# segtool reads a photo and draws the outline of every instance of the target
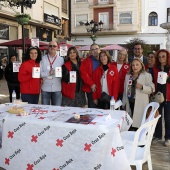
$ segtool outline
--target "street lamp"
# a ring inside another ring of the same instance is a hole
[[[103,27],[103,23],[104,24],[102,21],[98,22],[98,23],[93,20],[91,20],[89,24],[88,20],[87,23],[85,23],[86,28],[87,32],[91,32],[92,34],[90,38],[93,40],[93,45],[97,39],[97,36],[94,34],[98,31],[101,31]]]
[[[12,7],[16,6],[17,8],[20,7],[21,7],[21,14],[24,14],[24,7],[32,8],[32,4],[35,4],[36,2],[36,0],[6,0],[7,3],[9,3],[9,6]],[[25,55],[25,41],[24,28],[24,24],[22,24],[22,52],[23,50],[22,57],[22,61],[24,61]]]

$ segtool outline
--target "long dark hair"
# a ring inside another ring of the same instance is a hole
[[[80,63],[80,59],[78,51],[76,48],[76,47],[73,46],[69,48],[67,52],[67,55],[65,59],[65,62],[70,61],[69,55],[71,50],[74,50],[76,53],[76,59],[78,62],[79,63]]]
[[[35,61],[36,63],[40,63],[42,56],[41,58],[41,53],[40,49],[36,46],[33,47],[29,47],[26,52],[25,57],[25,61],[32,59],[30,57],[30,51],[33,49],[37,50],[38,55]]]

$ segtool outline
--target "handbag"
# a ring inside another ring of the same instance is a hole
[[[101,96],[99,100],[101,102],[109,103],[111,99],[111,95],[110,97],[106,92],[102,92]]]
[[[151,100],[154,102],[156,102],[160,104],[163,102],[164,102],[165,98],[164,100],[164,96],[162,92],[158,91],[152,98]]]

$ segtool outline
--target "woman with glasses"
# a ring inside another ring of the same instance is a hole
[[[123,49],[119,50],[117,58],[117,62],[112,63],[117,67],[119,73],[119,77],[120,83],[119,92],[118,99],[122,100],[123,96],[124,86],[125,77],[129,69],[128,58],[127,50],[126,49]]]
[[[38,78],[34,78],[34,74],[36,74],[36,70],[38,69],[35,69],[41,67],[40,66],[41,57],[41,53],[38,47],[34,46],[36,47],[32,47],[28,48],[28,49],[25,56],[25,61],[21,64],[18,75],[18,78],[20,82],[20,86],[21,98],[23,102],[27,102],[31,104],[38,104],[40,91],[40,77]]]
[[[123,99],[122,103],[123,103],[122,107],[125,108],[126,105],[126,110],[131,116],[133,120],[132,129],[136,130],[136,129],[140,127],[141,125],[142,120],[145,107],[148,105],[149,101],[149,94],[151,94],[155,89],[153,81],[152,83],[152,78],[151,74],[150,74],[145,71],[145,67],[142,61],[138,58],[134,58],[131,63],[129,72],[126,75],[124,85],[124,90]]]
[[[79,70],[81,63],[81,62],[77,49],[74,47],[70,47],[68,50],[65,64],[62,67],[62,106],[82,107],[84,107],[86,104],[85,92],[84,92],[81,90],[82,86],[82,80],[80,76],[80,72]]]
[[[155,66],[153,70],[154,74],[154,81],[156,89],[156,93],[159,91],[163,93],[164,99],[165,99],[163,103],[161,103],[159,109],[159,113],[162,115],[164,109],[165,130],[165,140],[164,145],[166,146],[170,146],[170,54],[167,50],[163,49],[162,49],[158,51],[156,55],[156,62]],[[155,131],[154,138],[155,136],[155,141],[162,140],[162,120],[160,119],[157,124]],[[163,72],[167,73],[167,80],[165,84],[161,84],[157,83],[158,72]]]
[[[103,101],[101,97],[102,97],[102,92],[106,93],[109,97],[114,96],[114,98],[116,101],[118,97],[119,87],[119,75],[116,66],[115,67],[112,63],[111,65],[111,58],[107,51],[101,51],[99,54],[99,58],[100,66],[94,71],[93,76],[93,80],[96,85],[96,89],[93,93],[93,101],[97,106],[98,104],[98,108],[105,109],[109,109],[110,107],[110,100],[106,101]]]

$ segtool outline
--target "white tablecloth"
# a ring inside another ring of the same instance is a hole
[[[111,113],[112,120],[105,121],[106,116],[111,112],[108,110],[104,110],[85,108],[78,108],[64,107],[41,105],[25,105],[24,108],[30,114],[27,116],[18,116],[6,113],[10,106],[0,105],[0,121],[3,117],[2,149],[0,149],[0,166],[8,170],[95,170],[99,169],[108,170],[127,170],[131,169],[126,157],[124,149],[120,135],[120,131],[128,129],[132,122],[128,114],[124,111],[115,111]],[[86,114],[92,114],[97,116],[87,125],[65,122],[76,113],[81,115]]]

